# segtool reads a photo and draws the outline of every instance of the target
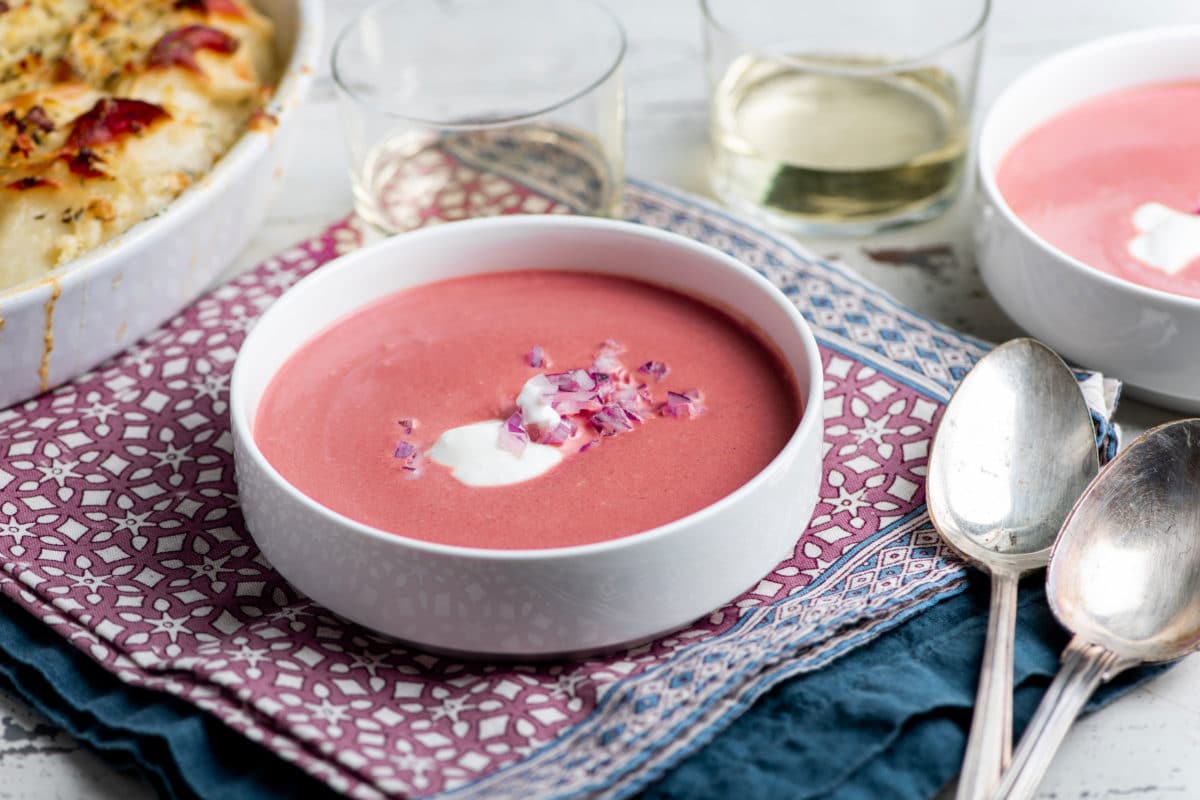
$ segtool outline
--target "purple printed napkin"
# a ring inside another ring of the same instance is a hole
[[[292,590],[264,559],[245,531],[235,492],[228,415],[228,381],[238,347],[261,311],[302,276],[363,243],[363,231],[344,221],[209,294],[125,355],[44,396],[0,413],[0,589],[122,681],[179,696],[352,797],[424,796],[516,798],[628,793],[645,775],[679,759],[775,682],[801,671],[814,669],[958,590],[964,573],[928,525],[922,500],[928,445],[946,397],[985,346],[911,313],[858,279],[701,201],[635,183],[624,199],[628,218],[705,241],[760,270],[793,300],[819,333],[825,372],[825,464],[821,498],[809,528],[797,531],[796,552],[741,597],[673,636],[611,656],[574,662],[527,665],[472,664],[413,650],[336,617]],[[499,212],[569,209],[520,184],[480,176],[461,165],[477,196],[430,197],[413,225],[453,219],[464,201]],[[1101,412],[1103,387],[1095,375],[1088,383]]]

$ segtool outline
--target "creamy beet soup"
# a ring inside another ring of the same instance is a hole
[[[1200,84],[1200,80],[1144,85],[1092,98],[1047,121],[1023,138],[1005,157],[996,175],[1000,192],[1017,216],[1043,239],[1090,266],[1144,286],[1200,298]]]
[[[268,385],[255,420],[254,437],[268,461],[294,486],[325,506],[371,526],[418,539],[454,545],[504,549],[560,547],[614,539],[679,519],[712,503],[746,483],[778,454],[798,426],[801,405],[789,369],[745,327],[711,306],[675,292],[633,280],[582,273],[527,271],[470,276],[408,289],[386,297],[334,324],[294,353]]]

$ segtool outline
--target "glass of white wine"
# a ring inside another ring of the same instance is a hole
[[[706,61],[711,91],[712,188],[727,204],[791,232],[816,235],[861,235],[932,218],[949,206],[962,184],[970,133],[970,115],[990,0],[700,0],[705,20]]]
[[[624,93],[621,69],[627,40],[617,19],[596,0],[380,0],[354,19],[334,43],[332,63],[348,150],[357,214],[388,234],[439,222],[509,213],[574,213],[611,217],[619,212],[624,174]]]

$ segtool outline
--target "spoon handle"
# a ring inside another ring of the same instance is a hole
[[[1025,800],[1032,797],[1068,730],[1097,686],[1128,666],[1128,662],[1121,662],[1117,654],[1099,645],[1087,642],[1076,636],[1071,640],[1063,654],[1061,667],[1038,707],[1015,752],[1011,768],[1005,773],[995,796],[999,800]]]
[[[1019,576],[999,571],[992,574],[988,629],[972,721],[956,795],[957,800],[983,800],[989,796],[1009,762],[1012,750],[1013,653]]]

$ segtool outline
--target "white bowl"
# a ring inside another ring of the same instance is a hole
[[[747,590],[791,553],[816,504],[820,475],[822,375],[816,341],[793,305],[761,276],[724,254],[680,236],[630,223],[583,218],[525,216],[458,222],[392,238],[348,256],[301,281],[268,310],[246,340],[235,365],[230,389],[239,499],[251,534],[274,567],[302,592],[341,615],[382,632],[435,650],[511,657],[544,656],[593,651],[644,640],[687,624]],[[720,305],[754,322],[793,372],[805,406],[796,431],[774,461],[738,490],[692,515],[651,530],[601,543],[553,549],[493,550],[432,544],[369,527],[330,510],[294,489],[265,459],[252,437],[252,425],[263,391],[284,361],[303,343],[335,321],[386,293],[451,277],[516,269],[563,269],[630,276],[681,290],[699,298],[719,298]]]
[[[1073,361],[1126,381],[1134,394],[1158,404],[1192,413],[1200,411],[1200,369],[1195,358],[1200,337],[1200,299],[1184,297],[1141,286],[1090,267],[1041,239],[1011,211],[997,187],[996,172],[1003,158],[1025,134],[1058,113],[1089,98],[1136,85],[1184,79],[1200,79],[1200,26],[1182,26],[1140,31],[1104,39],[1062,52],[1029,70],[1006,89],[987,114],[979,139],[980,201],[975,223],[977,257],[983,280],[998,303],[1017,324]]]
[[[257,7],[274,21],[277,47],[283,69],[277,89],[267,108],[279,123],[263,131],[249,131],[215,164],[212,170],[159,214],[136,225],[82,257],[29,282],[0,291],[0,410],[73,378],[130,345],[171,317],[208,287],[243,248],[260,226],[281,177],[286,144],[320,56],[323,3],[319,0],[254,0]]]

